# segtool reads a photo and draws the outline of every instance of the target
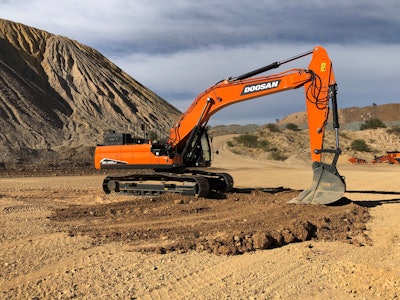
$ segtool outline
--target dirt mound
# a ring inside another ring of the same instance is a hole
[[[165,195],[153,198],[139,198],[108,204],[70,207],[56,210],[51,219],[68,231],[69,236],[90,235],[93,239],[93,244],[100,244],[112,242],[128,243],[137,251],[164,253],[175,251],[182,253],[190,250],[203,251],[216,254],[234,255],[257,250],[275,248],[292,243],[310,240],[320,240],[329,241],[336,240],[345,241],[359,246],[369,240],[362,232],[366,229],[365,224],[369,219],[369,214],[366,208],[345,199],[336,206],[306,205],[295,205],[285,203],[296,196],[299,192],[283,189],[276,189],[272,191],[244,190],[229,194],[222,199],[211,199],[187,197],[178,195]],[[359,241],[360,236],[363,240]]]

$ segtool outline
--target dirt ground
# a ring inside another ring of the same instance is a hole
[[[312,173],[310,165],[301,160],[291,159],[285,162],[264,161],[236,156],[225,149],[222,137],[218,137],[215,148],[221,153],[214,159],[213,168],[230,173],[235,181],[234,193],[206,198],[198,198],[175,195],[141,198],[103,194],[101,185],[104,175],[12,177],[0,177],[0,299],[7,299],[395,299],[400,297],[400,187],[396,185],[400,169],[398,165],[373,165],[353,166],[343,162],[338,168],[341,174],[346,177],[347,191],[343,199],[334,205],[297,205],[285,203],[311,184]]]

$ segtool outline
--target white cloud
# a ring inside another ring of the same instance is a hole
[[[0,1],[0,17],[72,38],[97,49],[136,79],[182,110],[188,107],[196,95],[219,80],[229,76],[236,76],[276,61],[282,60],[310,49],[317,43],[326,47],[331,57],[339,87],[338,101],[341,107],[370,105],[372,103],[399,102],[396,78],[400,65],[398,57],[400,50],[400,7],[397,0],[368,1],[362,0],[339,0],[332,2],[312,0],[299,1],[291,0],[284,1],[272,0],[248,1],[174,0],[137,0],[133,1],[119,0],[110,1],[98,0],[22,0]],[[304,109],[302,92],[294,91],[270,96],[266,98],[235,105],[220,112],[213,118],[225,122],[262,122],[266,119],[274,120],[292,112]],[[292,67],[284,64],[277,72]]]
[[[133,54],[121,57],[110,58],[119,66],[140,82],[154,91],[184,112],[198,94],[218,81],[229,76],[236,76],[269,64],[275,61],[280,61],[312,49],[314,45],[297,44],[261,44],[250,47],[229,48],[217,47],[212,47],[191,51],[166,55],[151,55]],[[335,76],[338,83],[339,90],[338,99],[340,107],[365,106],[375,103],[400,102],[397,89],[397,73],[400,66],[400,62],[397,58],[400,51],[400,45],[370,45],[342,46],[324,45],[333,63]],[[262,98],[235,105],[220,112],[213,118],[224,119],[231,118],[228,122],[248,123],[252,121],[258,123],[267,119],[271,121],[293,112],[304,110],[304,101],[303,92],[293,91],[288,91],[283,93]],[[277,73],[295,67],[307,67],[310,57],[303,59],[271,71],[267,74]],[[234,111],[241,112],[241,122],[237,121],[238,115]]]

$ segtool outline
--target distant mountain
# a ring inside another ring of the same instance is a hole
[[[43,150],[50,151],[60,151],[67,147],[92,146],[101,143],[104,132],[109,130],[138,132],[143,135],[140,125],[144,124],[147,131],[167,132],[180,113],[177,109],[135,80],[97,51],[68,38],[9,21],[0,19],[0,163],[17,159],[25,154]]]
[[[353,107],[341,109],[338,110],[339,118],[340,125],[342,129],[353,130],[358,130],[361,124],[368,120],[368,119],[377,118],[384,122],[387,126],[400,125],[400,104],[393,104],[375,105],[363,107]],[[282,119],[277,124],[281,126],[285,126],[286,124],[291,123],[296,124],[300,128],[304,129],[307,128],[307,117],[306,112],[298,112],[289,115]]]

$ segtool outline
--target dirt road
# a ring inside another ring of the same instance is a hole
[[[224,197],[205,199],[176,196],[166,196],[143,199],[104,195],[101,189],[102,176],[83,176],[8,178],[0,178],[0,295],[2,299],[394,299],[400,296],[400,189],[398,185],[399,166],[394,165],[368,166],[340,165],[340,173],[346,177],[347,186],[346,201],[337,206],[306,206],[290,205],[285,202],[311,184],[311,166],[300,161],[270,162],[235,156],[226,150],[223,142],[215,141],[220,152],[213,164],[214,168],[225,170],[235,178],[236,192]]]

